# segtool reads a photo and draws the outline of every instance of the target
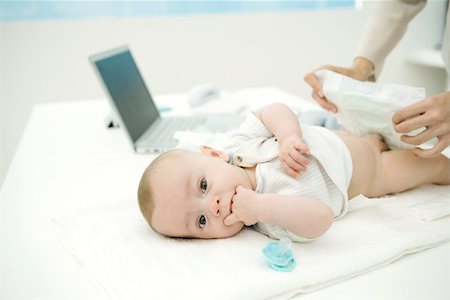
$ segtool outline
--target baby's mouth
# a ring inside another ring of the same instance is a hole
[[[233,205],[232,197],[236,194],[233,194],[233,195],[230,199],[226,206],[226,209],[228,213],[227,212],[227,216],[231,214],[233,209],[232,208],[232,203]]]
[[[231,198],[229,202],[229,206],[228,204],[230,212],[231,214],[233,211],[233,200],[234,196],[238,193],[235,191]]]

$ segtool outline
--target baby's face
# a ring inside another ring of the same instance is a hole
[[[154,200],[155,208],[152,219],[152,225],[161,233],[169,236],[180,237],[209,238],[223,238],[233,236],[241,230],[244,224],[241,222],[228,226],[224,224],[224,220],[232,211],[232,198],[236,192],[236,187],[240,185],[247,188],[251,189],[251,183],[245,171],[241,168],[229,164],[219,157],[212,157],[206,154],[186,151],[181,157],[177,157],[167,162],[165,167],[152,180],[152,187],[154,191]]]

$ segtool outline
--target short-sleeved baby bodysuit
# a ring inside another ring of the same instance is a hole
[[[348,206],[347,190],[352,176],[352,162],[349,150],[340,138],[333,132],[325,128],[301,124],[302,138],[310,150],[308,170],[304,172],[297,178],[293,178],[282,169],[278,156],[279,150],[278,142],[256,115],[251,112],[237,131],[230,133],[228,142],[224,146],[224,150],[229,152],[233,164],[243,167],[251,167],[256,165],[256,193],[274,193],[286,195],[300,195],[317,199],[325,203],[332,209],[335,219],[342,217],[346,213]],[[282,227],[260,222],[255,225],[255,229],[273,238],[279,238],[286,235],[295,241],[308,241],[309,239],[295,235]]]

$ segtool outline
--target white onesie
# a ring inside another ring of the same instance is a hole
[[[230,133],[228,142],[224,146],[224,150],[230,152],[231,160],[234,164],[243,167],[256,166],[256,193],[274,193],[286,195],[299,195],[311,197],[324,202],[332,209],[335,219],[342,217],[346,212],[348,207],[348,200],[347,191],[352,175],[352,162],[349,150],[340,138],[330,130],[320,127],[301,124],[301,128],[304,142],[308,145],[311,153],[309,157],[310,161],[307,171],[301,174],[299,178],[293,178],[282,169],[278,156],[279,152],[279,146],[272,133],[267,130],[262,122],[251,112],[244,122],[236,132]],[[295,241],[306,241],[311,240],[296,235],[283,228],[270,224],[258,222],[255,226],[257,230],[273,238],[279,238],[286,235]]]

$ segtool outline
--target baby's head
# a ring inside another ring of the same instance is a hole
[[[232,198],[235,194],[237,185],[252,188],[244,169],[228,164],[228,156],[222,152],[206,147],[202,147],[202,153],[179,149],[172,150],[162,154],[153,161],[145,171],[141,179],[138,190],[138,200],[141,211],[149,225],[157,232],[166,236],[175,237],[208,238],[221,238],[233,236],[241,230],[244,224],[240,222],[228,226],[224,224],[224,219],[231,213],[232,205]]]

